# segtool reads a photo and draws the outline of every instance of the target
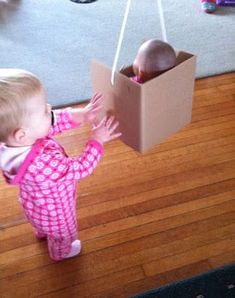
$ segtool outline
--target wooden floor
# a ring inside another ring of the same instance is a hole
[[[192,124],[143,156],[138,154],[118,140],[105,145],[105,155],[94,174],[80,183],[78,193],[78,218],[83,249],[79,257],[56,263],[49,259],[45,241],[37,241],[32,234],[31,226],[27,224],[22,214],[21,208],[17,202],[17,190],[5,184],[1,177],[0,184],[0,297],[113,297],[129,297],[134,294],[219,267],[235,262],[235,73],[198,80],[195,87]],[[87,138],[88,126],[66,134],[59,139],[70,155],[78,154]]]

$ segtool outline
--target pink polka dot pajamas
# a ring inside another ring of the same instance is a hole
[[[19,185],[20,193],[19,200],[23,207],[26,216],[28,220],[32,225],[38,237],[47,237],[49,254],[53,260],[63,260],[70,251],[72,242],[77,239],[76,197],[76,182],[81,179],[91,174],[97,165],[103,153],[103,148],[101,144],[94,140],[89,140],[82,154],[78,157],[68,157],[63,149],[51,136],[76,126],[71,119],[69,109],[64,110],[58,110],[54,112],[56,117],[56,124],[52,126],[50,133],[47,137],[38,140],[33,146],[23,162],[20,166],[14,178],[10,179],[8,176],[4,175],[8,183]]]

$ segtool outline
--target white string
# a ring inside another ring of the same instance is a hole
[[[117,48],[113,64],[112,69],[111,80],[111,84],[114,85],[114,77],[116,69],[119,56],[122,43],[124,35],[124,33],[126,25],[129,12],[131,3],[131,0],[128,0],[127,3],[124,17],[122,25],[120,34]]]
[[[163,11],[162,2],[161,0],[157,0],[158,4],[158,8],[159,12],[160,20],[162,35],[162,37],[163,41],[167,42],[167,37],[165,24],[164,15]]]
[[[131,3],[131,0],[127,0],[127,2],[126,7],[120,34],[119,37],[118,44],[112,68],[111,80],[111,84],[114,85],[114,78],[117,65],[121,47],[124,35],[124,33],[127,21]],[[163,9],[161,0],[157,0],[158,4],[159,15],[160,17],[160,21],[162,36],[163,41],[167,42],[167,37],[165,23]]]

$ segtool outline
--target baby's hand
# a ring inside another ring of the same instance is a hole
[[[103,95],[99,93],[96,93],[92,98],[89,103],[83,108],[72,109],[72,119],[77,123],[94,123],[97,118],[97,113],[101,110],[102,106],[103,99]]]
[[[115,129],[118,127],[119,123],[117,120],[115,120],[114,116],[109,117],[109,119],[106,115],[100,122],[99,124],[93,127],[93,133],[92,138],[96,140],[102,144],[109,141],[119,137],[121,136],[121,133],[114,133]]]
[[[93,123],[94,123],[97,118],[97,113],[101,110],[102,106],[103,99],[103,95],[99,93],[96,93],[92,98],[89,103],[89,104],[85,106],[83,110],[84,116],[84,122]]]

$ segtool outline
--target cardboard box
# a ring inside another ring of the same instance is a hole
[[[191,122],[192,108],[192,102],[195,77],[196,57],[192,54],[181,51],[177,53],[177,65],[170,70],[143,84],[139,84],[128,78],[133,75],[131,65],[120,72],[115,72],[115,77],[114,86],[111,85],[111,69],[96,61],[92,61],[92,78],[93,92],[99,92],[104,94],[104,109],[99,117],[103,117],[105,113],[110,112],[114,114],[120,123],[119,129],[122,133],[121,140],[128,145],[141,153],[144,153],[158,144],[162,142],[171,135],[179,130]]]

